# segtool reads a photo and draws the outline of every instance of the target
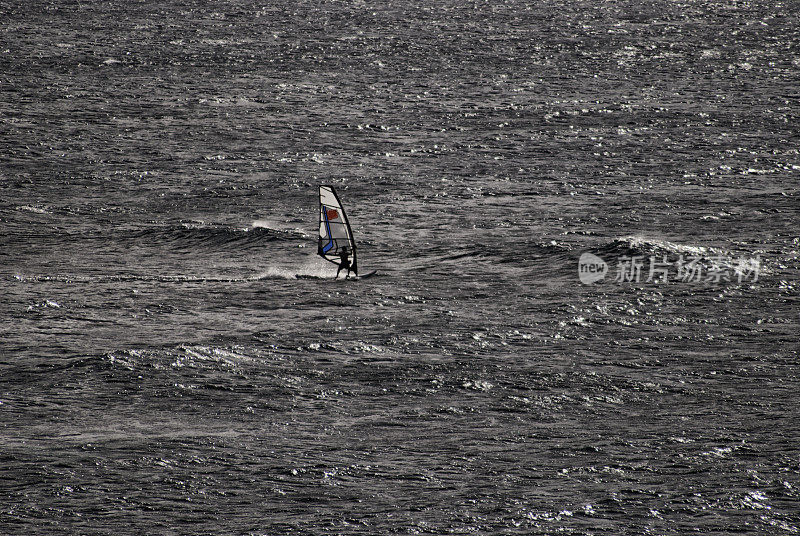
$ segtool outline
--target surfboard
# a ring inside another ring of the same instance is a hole
[[[371,271],[366,273],[362,275],[357,276],[359,280],[360,279],[365,279],[370,277],[376,274],[377,272],[377,270],[373,270]]]
[[[351,277],[347,279],[344,278],[344,276],[340,276],[339,280],[355,281],[359,281],[374,276],[377,272],[377,270],[373,270],[362,275],[354,276],[351,275]]]
[[[347,279],[341,274],[338,280],[356,281],[368,278],[374,276],[377,272],[377,270],[373,270],[371,271],[359,276],[352,275]],[[332,279],[328,276],[323,276],[307,274],[296,274],[295,277],[297,279],[314,280],[329,280]]]

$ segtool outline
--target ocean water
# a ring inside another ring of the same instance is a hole
[[[800,533],[799,282],[800,13],[795,2],[739,1],[332,1],[286,2],[168,0],[163,2],[0,2],[0,534],[163,535],[393,534],[770,535]],[[334,282],[335,267],[316,257],[317,185],[335,185],[355,230],[361,270],[379,270],[372,279]],[[604,279],[583,285],[577,262],[591,252],[608,266]]]

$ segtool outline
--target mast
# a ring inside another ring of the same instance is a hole
[[[352,259],[351,266],[353,272],[358,276],[357,261],[357,254],[356,245],[350,224],[349,225],[349,220],[339,197],[335,189],[331,186],[330,188],[339,205],[341,212],[347,231],[348,238],[350,243]]]

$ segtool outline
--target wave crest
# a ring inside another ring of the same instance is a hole
[[[615,239],[611,242],[600,248],[600,252],[608,254],[642,255],[646,256],[655,255],[678,255],[702,257],[714,257],[730,255],[730,252],[719,248],[704,246],[685,245],[659,239],[646,238],[641,236],[630,235]]]
[[[141,230],[133,235],[135,239],[144,240],[163,245],[168,245],[175,249],[194,249],[201,247],[219,249],[233,249],[240,250],[260,246],[273,241],[297,239],[299,233],[286,231],[280,231],[263,227],[239,228],[208,226],[181,225]]]
[[[722,248],[707,246],[679,244],[665,240],[632,235],[617,238],[596,250],[597,254],[606,261],[623,257],[651,259],[657,262],[665,260],[672,263],[690,262],[704,272],[712,271],[716,273],[731,272],[737,279],[748,273],[751,277],[755,274],[763,275],[769,272],[759,255],[751,253],[737,253]]]

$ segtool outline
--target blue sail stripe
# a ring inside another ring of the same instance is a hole
[[[332,234],[330,227],[330,223],[327,214],[327,209],[323,204],[322,209],[325,220],[327,234],[329,241],[322,249],[322,253],[327,253],[334,245]]]

